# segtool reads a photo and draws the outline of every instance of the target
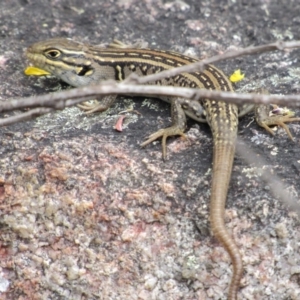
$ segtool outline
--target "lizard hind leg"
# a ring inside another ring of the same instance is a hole
[[[162,154],[164,161],[166,158],[167,153],[166,142],[167,138],[171,136],[179,135],[185,137],[184,132],[184,131],[186,127],[186,116],[184,110],[179,102],[175,99],[170,99],[171,105],[172,125],[169,127],[162,129],[161,129],[154,133],[149,136],[148,139],[141,144],[141,148],[149,144],[155,140],[159,138],[162,138]]]

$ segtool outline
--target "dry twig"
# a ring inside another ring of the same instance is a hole
[[[0,126],[7,125],[26,120],[28,120],[30,115],[33,117],[50,112],[54,110],[59,110],[102,95],[116,94],[147,95],[177,96],[188,99],[197,100],[203,98],[218,100],[240,104],[253,103],[261,103],[266,104],[270,103],[293,106],[300,106],[300,96],[296,95],[288,95],[284,96],[278,95],[267,95],[243,94],[195,89],[163,86],[139,85],[155,81],[167,77],[174,76],[183,72],[189,72],[204,69],[206,65],[212,63],[231,58],[275,50],[282,50],[300,47],[300,41],[294,41],[292,42],[278,42],[256,47],[250,47],[239,50],[227,52],[221,55],[217,55],[208,59],[202,61],[172,69],[155,74],[142,77],[139,77],[134,74],[122,83],[118,83],[111,81],[103,82],[96,86],[91,86],[39,96],[35,96],[26,98],[14,99],[0,104],[0,112],[9,111],[25,108],[37,108],[32,112],[21,113],[19,117],[15,116],[0,120]],[[47,107],[52,109],[38,109],[38,107],[43,108]]]
[[[286,189],[280,178],[273,173],[272,173],[267,169],[263,169],[262,166],[266,166],[267,164],[265,160],[257,156],[255,152],[251,148],[250,146],[247,146],[245,142],[240,138],[239,139],[237,145],[236,151],[239,156],[248,164],[259,168],[261,174],[260,175],[262,179],[270,188],[270,190],[275,198],[279,200],[291,210],[295,211],[300,218],[300,205],[296,198],[290,193]]]

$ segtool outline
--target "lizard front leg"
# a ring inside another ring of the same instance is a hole
[[[285,123],[291,122],[300,121],[300,117],[294,117],[295,113],[292,111],[285,108],[280,108],[277,106],[273,106],[273,108],[270,112],[270,106],[268,105],[257,105],[255,108],[255,114],[256,120],[259,125],[267,130],[270,134],[274,135],[274,131],[268,126],[272,126],[277,125],[283,127],[290,139],[293,140],[292,134],[291,133],[288,127]]]
[[[86,112],[86,114],[90,114],[98,111],[101,112],[106,111],[115,101],[117,97],[116,95],[109,95],[102,97],[101,100],[94,100],[94,102],[93,103],[85,102],[81,104],[78,104],[77,107],[78,107]]]
[[[292,135],[286,123],[300,121],[300,117],[295,117],[295,113],[287,108],[282,108],[276,105],[270,104],[272,105],[257,104],[259,105],[251,104],[240,106],[239,111],[239,117],[243,116],[254,109],[255,114],[255,118],[258,125],[262,127],[272,135],[275,135],[274,131],[269,126],[280,126],[284,129],[292,141],[293,139]],[[270,93],[265,88],[259,88],[251,92],[253,93],[264,94],[269,95]]]

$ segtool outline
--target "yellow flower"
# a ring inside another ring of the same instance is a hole
[[[50,73],[41,69],[34,67],[31,66],[27,67],[24,71],[25,75],[31,76],[32,75],[34,76],[49,75]]]
[[[240,69],[239,69],[235,71],[234,72],[230,77],[231,78],[229,78],[231,82],[236,82],[240,81],[244,78],[245,74],[242,74]]]

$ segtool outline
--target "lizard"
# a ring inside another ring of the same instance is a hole
[[[213,138],[213,150],[212,177],[210,201],[210,224],[212,233],[229,254],[233,268],[232,276],[227,298],[231,300],[238,300],[238,292],[243,272],[243,261],[236,242],[226,228],[224,219],[225,207],[232,170],[237,137],[238,118],[248,112],[249,108],[243,109],[237,105],[209,99],[201,99],[200,103],[202,110],[190,100],[185,101],[186,105],[177,97],[163,97],[161,99],[171,104],[172,126],[154,132],[140,146],[145,146],[157,139],[162,138],[162,146],[163,158],[166,158],[166,137],[177,135],[183,135],[186,128],[186,116],[200,122],[207,122],[211,129]],[[140,76],[147,75],[198,61],[194,58],[170,51],[151,49],[112,47],[108,48],[93,46],[64,38],[55,38],[33,44],[26,49],[26,56],[33,66],[41,69],[44,73],[53,75],[72,86],[77,87],[95,84],[105,80],[112,79],[119,81],[125,80],[130,74],[135,73]],[[233,91],[232,83],[222,71],[212,65],[207,65],[204,71],[179,74],[170,78],[166,78],[149,84],[177,86],[212,90]],[[293,118],[293,114],[269,116],[265,104],[255,107],[257,123],[273,134],[269,126],[274,125],[281,125],[292,139],[289,130],[285,123],[300,120],[300,118]],[[90,113],[97,111],[106,111],[116,100],[116,94],[103,97],[96,105],[84,104],[80,107]]]

